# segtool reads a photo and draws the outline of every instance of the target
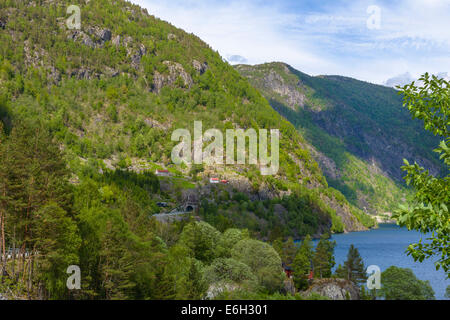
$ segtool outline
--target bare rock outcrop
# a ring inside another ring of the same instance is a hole
[[[67,31],[67,38],[71,40],[81,42],[82,44],[92,48],[103,47],[106,41],[112,41],[112,32],[108,29],[103,29],[99,27],[95,26],[89,26],[84,30],[71,30]]]
[[[100,78],[100,74],[97,73],[88,68],[82,67],[78,69],[74,69],[69,72],[70,77],[73,77],[79,80],[85,79],[84,80],[98,79]]]
[[[122,36],[118,35],[114,37],[113,37],[111,41],[113,45],[116,45],[114,46],[119,47],[121,43],[121,37]]]
[[[344,226],[344,232],[365,231],[369,229],[363,225],[353,214],[350,208],[347,204],[343,204],[333,197],[331,198],[325,195],[321,195],[322,200],[332,209],[336,212],[336,214],[341,220]]]
[[[105,65],[103,72],[103,74],[107,76],[108,77],[117,77],[119,75],[119,71],[116,70],[110,67],[106,66]]]
[[[169,33],[167,37],[167,38],[169,41],[172,40],[177,40],[177,36],[175,34]]]
[[[315,160],[316,160],[323,172],[327,177],[330,177],[335,180],[341,177],[341,173],[338,169],[334,160],[324,154],[313,147],[309,145],[308,144],[308,148],[311,153],[311,154]]]
[[[359,288],[350,281],[343,279],[335,279],[330,278],[326,279],[315,279],[309,289],[305,292],[305,296],[309,296],[313,292],[314,292],[322,296],[327,297],[332,300],[359,300],[360,297],[359,292]]]
[[[6,23],[7,24],[6,20],[2,19],[0,19],[0,29],[3,29],[3,31],[6,27]]]
[[[206,62],[202,63],[196,60],[193,60],[192,64],[193,64],[194,69],[201,75],[205,73],[209,67],[207,63]]]
[[[263,81],[263,86],[273,91],[281,96],[285,99],[288,106],[293,109],[296,109],[298,106],[303,107],[305,102],[305,95],[299,91],[300,83],[297,83],[297,86],[290,84],[285,81],[281,75],[274,70],[271,70],[268,74],[264,76]]]
[[[170,125],[172,124],[168,123],[163,124],[151,118],[146,118],[145,120],[144,118],[144,123],[151,128],[153,128],[161,130],[167,130],[172,126]]]
[[[190,88],[193,83],[192,77],[188,74],[180,63],[169,61],[162,62],[168,67],[168,74],[162,74],[156,71],[153,77],[153,92],[159,93],[164,86],[174,86],[180,77],[183,82],[185,88]]]
[[[146,47],[142,44],[139,44],[137,48],[133,50],[128,50],[130,56],[131,54],[131,65],[136,69],[138,69],[140,65],[142,57],[147,53]]]

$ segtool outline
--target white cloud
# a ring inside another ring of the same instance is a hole
[[[423,86],[423,81],[419,80],[420,77],[413,78],[409,72],[407,72],[407,73],[396,76],[389,79],[383,84],[387,86],[395,88],[397,86],[403,86],[409,84],[414,81],[416,86],[421,87],[419,86]],[[436,76],[447,81],[450,81],[450,77],[448,73],[446,72],[438,72],[440,73],[435,73]]]
[[[262,6],[246,1],[233,1],[226,4],[208,5],[207,1],[196,1],[194,5],[173,1],[135,0],[134,2],[148,9],[149,13],[168,21],[186,31],[196,34],[210,45],[214,49],[219,51],[222,56],[239,55],[246,57],[249,63],[254,64],[272,61],[285,61],[298,67],[303,66],[303,71],[313,73],[317,65],[328,66],[330,62],[313,53],[309,43],[300,41],[283,28],[287,25],[293,24],[297,16],[289,13],[281,12],[275,5]]]
[[[231,63],[234,64],[234,63],[239,64],[244,64],[248,63],[248,60],[246,58],[239,55],[228,55],[226,59]]]
[[[381,84],[387,79],[395,75],[409,72],[415,77],[427,71],[433,73],[450,71],[450,0],[405,0],[385,5],[378,4],[381,9],[381,28],[377,30],[367,30],[366,23],[368,18],[367,7],[378,2],[373,0],[338,5],[331,1],[324,6],[312,8],[309,2],[308,11],[301,9],[290,10],[290,4],[282,1],[262,5],[262,1],[252,0],[231,1],[199,0],[180,1],[176,0],[135,0],[134,2],[146,8],[152,14],[200,37],[226,58],[233,56],[242,56],[251,64],[273,61],[283,61],[304,72],[315,75],[320,74],[340,74]]]
[[[408,71],[406,73],[393,77],[389,79],[385,82],[385,85],[390,87],[403,86],[410,83],[415,80]]]

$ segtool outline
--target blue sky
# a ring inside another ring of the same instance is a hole
[[[231,63],[243,63],[256,64],[273,61],[283,61],[302,71],[312,75],[327,74],[337,74],[381,84],[390,78],[409,72],[413,78],[425,72],[435,73],[450,72],[450,0],[353,1],[331,0],[320,1],[290,0],[271,1],[249,0],[230,1],[224,0],[131,0],[135,3],[147,8],[149,13],[197,35],[209,44]],[[379,12],[379,26],[376,22],[375,12]]]

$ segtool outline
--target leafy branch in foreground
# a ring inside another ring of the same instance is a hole
[[[450,217],[449,213],[450,193],[450,177],[447,170],[446,177],[435,177],[417,163],[411,164],[406,160],[404,160],[405,166],[401,167],[407,174],[404,178],[407,184],[412,186],[415,190],[414,202],[410,207],[402,206],[395,212],[394,216],[400,225],[424,233],[431,233],[431,237],[426,239],[430,242],[424,243],[421,238],[420,243],[411,244],[406,251],[418,262],[436,256],[440,257],[435,264],[438,271],[441,267],[450,278],[449,236],[450,232]],[[401,92],[404,96],[404,106],[408,108],[413,118],[423,120],[425,129],[443,138],[438,148],[433,151],[440,153],[440,158],[446,165],[450,167],[450,139],[449,135],[450,117],[450,82],[425,73],[419,80],[423,82],[422,87],[417,87],[414,82],[401,88]]]

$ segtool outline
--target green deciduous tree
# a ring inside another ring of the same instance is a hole
[[[213,227],[207,223],[203,222],[192,222],[184,227],[183,231],[180,236],[180,241],[186,246],[191,249],[195,258],[203,262],[210,263],[217,255],[217,245],[219,241],[220,237],[220,232]]]
[[[418,262],[435,256],[439,257],[436,263],[437,270],[442,267],[449,278],[450,270],[449,244],[450,240],[450,215],[449,211],[450,201],[450,179],[449,170],[444,177],[435,177],[417,163],[411,164],[405,159],[405,165],[401,168],[407,173],[405,181],[415,189],[414,203],[408,207],[402,205],[394,215],[400,225],[405,226],[411,230],[417,230],[423,233],[431,233],[427,243],[422,242],[411,244],[406,251]],[[402,88],[401,92],[404,96],[404,105],[409,109],[413,118],[423,120],[425,128],[443,139],[439,146],[435,151],[440,154],[440,158],[449,168],[450,164],[450,139],[449,135],[450,125],[450,82],[425,74],[420,79],[424,84],[418,87],[413,83]]]
[[[218,256],[229,257],[231,256],[231,252],[230,249],[237,243],[242,240],[250,238],[248,231],[249,230],[242,230],[234,228],[229,228],[231,229],[228,229],[220,236],[218,244],[217,251]]]
[[[232,258],[249,266],[254,274],[256,275],[260,284],[269,292],[274,292],[281,289],[285,276],[281,266],[281,259],[274,249],[269,244],[256,240],[250,239],[246,239],[238,242],[232,249]]]
[[[381,297],[387,300],[431,300],[435,299],[433,290],[428,281],[419,280],[414,274],[411,269],[405,268],[400,268],[392,266],[381,273],[381,281],[382,287],[377,294]]]
[[[246,288],[247,289],[255,289],[257,285],[257,279],[250,268],[250,267],[243,263],[231,258],[218,258],[209,266],[205,270],[204,277],[208,284],[222,283],[229,284],[237,284]]]
[[[277,238],[272,242],[272,246],[277,253],[278,253],[281,258],[283,254],[283,239],[281,238]]]

